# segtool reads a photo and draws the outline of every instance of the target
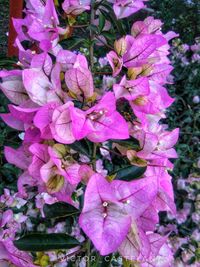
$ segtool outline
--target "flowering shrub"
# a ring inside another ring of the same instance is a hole
[[[169,81],[168,77],[172,69],[168,56],[170,47],[168,42],[177,35],[173,32],[161,33],[161,21],[148,16],[145,20],[133,21],[131,27],[120,21],[145,7],[144,1],[65,1],[61,4],[57,1],[28,0],[26,4],[24,19],[14,19],[13,23],[18,34],[15,43],[19,50],[19,60],[15,69],[0,71],[1,82],[0,88],[11,102],[8,106],[9,113],[0,114],[7,125],[19,131],[22,142],[20,147],[5,147],[5,156],[8,162],[22,170],[17,181],[17,193],[5,188],[0,200],[2,208],[1,221],[0,249],[1,253],[0,260],[6,265],[8,261],[17,266],[62,266],[79,265],[96,266],[100,263],[109,265],[118,263],[127,266],[172,266],[173,257],[167,241],[169,234],[161,235],[155,230],[159,220],[159,211],[169,211],[176,214],[171,178],[167,170],[172,170],[173,164],[169,159],[178,157],[173,147],[178,140],[179,129],[169,131],[167,125],[162,123],[166,110],[174,101],[169,95],[164,85]]]

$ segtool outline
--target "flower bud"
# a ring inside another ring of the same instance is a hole
[[[120,38],[120,39],[115,41],[114,46],[114,48],[118,55],[121,56],[126,52],[127,46],[126,41],[124,37]]]
[[[55,193],[61,190],[61,189],[64,185],[64,177],[60,175],[56,175],[52,177],[48,180],[47,185],[46,183],[48,193]]]
[[[142,71],[142,67],[136,67],[134,68],[130,68],[128,69],[128,73],[127,74],[129,79],[131,80],[135,80],[137,77]]]

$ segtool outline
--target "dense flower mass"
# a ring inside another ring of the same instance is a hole
[[[173,258],[167,243],[168,234],[162,236],[155,231],[159,220],[159,211],[170,211],[172,215],[176,213],[170,176],[167,170],[172,170],[174,164],[169,160],[178,157],[174,148],[178,138],[179,130],[169,131],[167,125],[162,124],[162,119],[166,118],[165,111],[174,102],[164,86],[172,69],[168,56],[170,47],[168,41],[176,36],[172,31],[164,35],[161,30],[162,22],[150,16],[143,21],[134,22],[129,33],[125,36],[120,36],[111,44],[100,37],[90,28],[90,65],[86,54],[63,48],[62,41],[72,36],[80,14],[91,14],[91,23],[99,18],[99,24],[104,21],[103,29],[106,23],[101,15],[112,10],[118,19],[127,17],[144,7],[144,1],[139,0],[129,1],[108,1],[104,7],[104,1],[64,1],[61,6],[59,1],[47,0],[27,0],[24,19],[14,19],[13,23],[18,34],[15,43],[19,50],[19,61],[15,70],[0,70],[1,83],[0,88],[11,102],[8,106],[9,113],[1,114],[3,121],[11,127],[23,133],[21,146],[17,148],[5,147],[5,156],[8,162],[22,170],[17,182],[18,191],[14,193],[6,189],[0,199],[3,212],[0,218],[1,229],[0,236],[0,262],[10,262],[16,266],[66,266],[72,255],[98,253],[102,256],[118,252],[125,262],[133,262],[139,266],[171,267]],[[110,49],[102,60],[94,62],[94,40],[101,42]],[[106,76],[99,82],[95,68],[112,71],[112,76]],[[42,232],[40,236],[29,235],[34,231]],[[34,238],[42,244],[35,245]],[[63,19],[69,22],[63,27]],[[30,45],[26,48],[25,41]],[[30,244],[26,242],[26,235]]]

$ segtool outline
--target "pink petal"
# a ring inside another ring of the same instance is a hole
[[[125,203],[125,209],[128,214],[132,216],[135,221],[150,205],[155,198],[157,194],[158,186],[157,181],[154,177],[148,178],[150,177],[146,178],[142,178],[142,179],[130,182],[119,181],[115,180],[113,181],[111,187],[115,188],[115,192],[117,192],[117,197],[120,202]]]
[[[88,184],[85,195],[84,207],[82,213],[79,218],[79,223],[84,232],[85,232],[92,241],[97,249],[99,250],[101,255],[106,255],[117,250],[117,249],[124,239],[128,232],[130,227],[130,217],[126,215],[123,211],[123,207],[120,203],[116,203],[116,199],[110,186],[103,176],[96,174],[91,177]],[[105,213],[103,203],[108,202],[109,203],[107,209],[105,217],[104,215]]]
[[[47,139],[52,139],[52,134],[50,128],[50,124],[52,121],[52,119],[53,111],[58,107],[58,103],[50,103],[40,108],[36,114],[33,121],[34,121],[34,125],[39,129],[40,129],[41,135],[42,138]]]
[[[75,138],[72,132],[72,124],[70,114],[70,106],[74,105],[73,104],[72,102],[68,102],[68,103],[54,110],[52,119],[52,123],[50,126],[52,134],[56,141],[57,141],[64,144],[70,144],[74,142],[75,140]]]
[[[5,123],[12,128],[13,128],[20,131],[24,131],[24,123],[19,120],[18,120],[9,113],[10,114],[0,114],[0,116]]]
[[[148,239],[146,235],[143,231],[143,230],[138,227],[137,226],[136,224],[132,224],[131,230],[127,236],[127,237],[123,242],[119,248],[118,250],[121,256],[125,258],[126,259],[133,261],[144,261],[147,259],[148,259],[150,252],[150,244]]]
[[[9,163],[14,165],[22,169],[26,170],[28,168],[30,161],[30,160],[24,152],[23,149],[19,148],[20,149],[15,149],[6,146],[4,150],[5,155],[6,159]]]
[[[93,84],[93,79],[91,73],[88,69],[84,68],[74,68],[67,71],[66,70],[65,76],[65,80],[66,84],[70,91],[71,91],[77,95],[80,96],[87,98],[92,96],[93,94],[94,89]]]
[[[35,69],[37,68],[33,69],[25,69],[23,72],[23,82],[27,92],[32,101],[38,104],[38,105],[43,106],[47,101],[47,93],[48,91],[51,87],[51,85],[48,78],[47,77],[43,72],[41,69]]]
[[[28,99],[28,96],[25,90],[21,77],[21,75],[17,76],[13,75],[14,76],[9,75],[12,73],[8,73],[9,76],[4,78],[3,77],[3,82],[0,83],[0,88],[10,101],[15,104],[18,105],[22,104],[22,103]],[[1,76],[4,74],[2,73],[0,75]]]
[[[116,77],[121,71],[123,63],[123,60],[119,57],[118,56],[114,51],[112,51],[108,53],[106,57],[107,57],[108,60],[113,71],[113,77]]]

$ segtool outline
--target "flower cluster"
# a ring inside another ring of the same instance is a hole
[[[166,171],[174,167],[169,158],[176,158],[177,154],[173,147],[178,139],[178,129],[171,131],[161,121],[165,117],[165,111],[173,102],[164,85],[172,68],[168,59],[169,49],[168,41],[177,35],[172,32],[165,34],[161,32],[162,22],[152,17],[133,23],[130,34],[120,38],[114,42],[112,51],[108,52],[104,61],[100,61],[104,68],[109,68],[107,61],[113,70],[113,86],[102,85],[97,88],[93,59],[88,66],[86,55],[62,48],[60,41],[68,35],[72,26],[60,26],[56,7],[59,3],[48,0],[44,3],[39,0],[28,0],[24,19],[14,19],[14,25],[18,35],[15,43],[19,50],[19,61],[15,70],[4,70],[0,72],[1,81],[0,88],[12,103],[8,105],[9,113],[1,114],[1,118],[11,127],[23,133],[22,144],[19,148],[5,147],[5,156],[8,162],[20,168],[22,172],[17,182],[18,192],[13,196],[6,189],[0,200],[3,205],[3,212],[1,216],[0,260],[9,261],[18,266],[48,266],[52,254],[21,252],[21,250],[32,251],[41,251],[45,248],[30,246],[33,236],[29,237],[30,245],[25,249],[23,243],[26,238],[25,232],[31,232],[35,230],[29,219],[35,216],[44,221],[51,209],[51,218],[57,218],[60,205],[68,205],[66,217],[72,209],[71,215],[78,225],[70,238],[72,252],[68,251],[66,255],[88,251],[87,239],[91,240],[95,250],[103,256],[118,252],[125,261],[132,261],[144,267],[151,266],[171,266],[172,254],[166,242],[168,235],[162,236],[154,232],[159,221],[158,211],[167,211],[176,212],[170,175]],[[85,11],[94,13],[94,18],[99,16],[98,8],[102,1],[97,2],[96,10],[89,1],[64,1],[62,5],[64,17],[75,17]],[[118,18],[126,17],[144,7],[143,1],[110,1],[109,7],[113,8]],[[44,233],[66,233],[71,234],[63,225],[59,225],[53,220],[54,225],[43,229]],[[53,244],[48,243],[51,249],[56,251],[56,235]],[[21,207],[28,205],[22,216],[18,213]],[[43,244],[43,234],[36,237]],[[29,42],[29,48],[24,47],[24,41]],[[93,53],[93,41],[91,43],[91,58]],[[67,242],[62,249],[70,248]],[[95,37],[91,34],[92,41]],[[18,212],[14,215],[16,208]]]

